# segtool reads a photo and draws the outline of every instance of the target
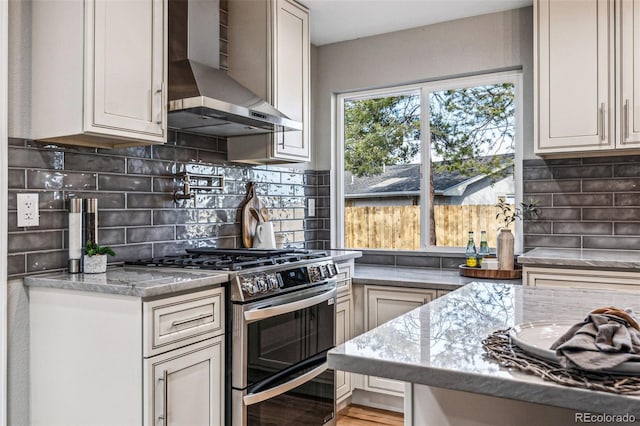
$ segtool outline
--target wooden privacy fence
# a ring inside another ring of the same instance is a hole
[[[377,248],[407,250],[420,250],[420,206],[391,206],[375,207],[367,206],[365,207],[345,207],[345,246],[351,248]],[[493,205],[436,205],[434,211],[437,246],[450,246],[455,247],[466,246],[469,230],[474,231],[477,247],[480,242],[480,230],[486,230],[490,247],[495,247],[497,230],[500,223],[495,217],[499,210]]]

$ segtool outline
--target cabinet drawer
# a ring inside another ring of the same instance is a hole
[[[640,274],[636,272],[620,271],[564,269],[560,268],[530,267],[524,267],[523,274],[523,284],[527,286],[546,287],[566,287],[599,289],[633,291],[638,291],[640,280]]]
[[[151,356],[217,335],[224,334],[224,311],[223,307],[224,289],[219,288],[210,290],[162,299],[144,303],[144,322],[145,345],[144,356]]]
[[[336,265],[338,269],[338,273],[335,277],[337,281],[337,290],[339,295],[344,295],[350,293],[352,281],[351,278],[353,275],[353,262],[348,262],[346,263],[341,263]]]

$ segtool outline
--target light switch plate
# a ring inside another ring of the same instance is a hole
[[[17,193],[17,227],[28,227],[39,226],[39,198],[37,193]]]

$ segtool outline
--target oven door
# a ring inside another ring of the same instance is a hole
[[[335,346],[335,300],[336,294],[335,281],[331,280],[317,287],[268,299],[268,300],[245,305],[236,305],[234,315],[233,358],[233,388],[243,389],[252,386],[273,376],[278,376],[288,369],[306,360],[315,359],[319,356],[326,356],[326,352]],[[238,322],[242,323],[242,327],[235,327]]]
[[[232,394],[234,411],[235,424],[245,426],[270,426],[335,425],[335,371],[328,368],[324,357],[320,356],[316,359],[311,359],[296,365],[285,374],[272,377],[244,390],[234,389]]]

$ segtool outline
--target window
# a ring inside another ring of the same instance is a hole
[[[455,250],[466,245],[468,232],[486,230],[491,244],[494,248],[498,225],[496,204],[501,198],[515,204],[520,198],[518,180],[521,139],[519,129],[519,73],[502,73],[484,76],[340,95],[338,99],[338,142],[336,170],[342,171],[337,178],[336,245],[346,248],[400,250]],[[516,239],[520,233],[516,227]]]

